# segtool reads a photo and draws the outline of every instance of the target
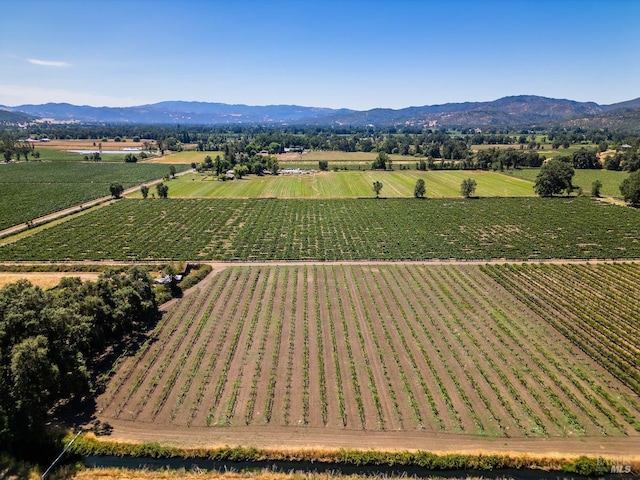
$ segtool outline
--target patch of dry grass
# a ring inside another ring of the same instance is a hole
[[[18,273],[12,272],[10,273],[0,272],[0,288],[10,283],[13,283],[21,279],[25,279],[34,285],[46,290],[57,286],[63,277],[79,277],[84,281],[96,281],[100,273],[58,272],[24,272]]]

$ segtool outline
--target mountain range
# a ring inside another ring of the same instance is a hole
[[[610,105],[526,95],[504,97],[494,101],[484,102],[470,102],[392,109],[379,108],[363,111],[283,105],[258,106],[236,105],[220,103],[171,101],[128,107],[104,107],[78,106],[65,103],[30,104],[12,107],[0,106],[0,123],[23,123],[40,119],[51,119],[62,122],[113,124],[124,123],[137,124],[248,125],[268,125],[375,126],[460,127],[506,127],[544,125],[557,125],[640,130],[640,98]]]

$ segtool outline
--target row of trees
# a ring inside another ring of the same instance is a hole
[[[562,159],[552,159],[545,163],[541,168],[534,185],[534,190],[539,196],[548,197],[563,193],[570,194],[581,187],[573,186],[573,178],[575,171],[570,162]],[[636,206],[640,205],[640,169],[625,179],[619,187],[625,201]],[[477,183],[475,179],[469,178],[462,181],[460,188],[461,195],[467,198],[472,197],[475,193]],[[423,198],[426,194],[426,187],[424,179],[418,179],[414,188],[414,197]],[[602,183],[596,179],[593,183],[591,192],[592,196],[599,196]],[[377,199],[383,187],[382,181],[373,181],[373,189]]]
[[[14,157],[17,162],[22,158],[27,162],[29,159],[29,155],[35,153],[33,142],[19,140],[16,136],[5,133],[0,139],[0,153],[5,162],[10,162]]]
[[[124,191],[124,187],[119,183],[115,182],[110,185],[110,195],[115,199],[120,199]],[[156,192],[159,198],[168,198],[169,186],[162,182],[156,184]],[[145,199],[148,197],[150,189],[147,185],[142,185],[140,188],[141,196]]]
[[[594,153],[626,144],[631,148],[614,156],[611,165],[624,164],[624,157],[635,154],[635,160],[626,159],[627,163],[640,163],[637,152],[640,147],[640,136],[604,130],[549,130],[544,137],[537,131],[530,130],[495,133],[488,132],[420,129],[413,127],[398,128],[308,127],[278,127],[134,126],[32,126],[29,135],[37,137],[47,135],[51,138],[93,138],[106,140],[108,136],[122,138],[146,139],[144,150],[158,149],[161,153],[182,150],[185,144],[195,144],[199,151],[223,151],[222,158],[230,169],[237,164],[254,164],[256,156],[284,153],[286,147],[296,146],[302,149],[374,152],[412,156],[431,159],[437,163],[428,168],[452,168],[452,164],[437,164],[438,160],[452,161],[463,168],[502,169],[521,166],[539,166],[543,160],[536,152],[541,142],[548,143],[554,148],[589,142],[598,145]],[[25,132],[5,132],[0,150],[7,160],[21,155],[27,160],[30,152],[33,153],[33,143],[17,141],[18,135],[24,138]],[[500,143],[519,145],[505,153],[499,151],[481,150],[474,154],[472,148],[476,145],[491,145]],[[127,161],[134,161],[134,155],[130,154]]]
[[[217,154],[214,160],[208,154],[200,164],[192,163],[191,167],[200,172],[205,171],[211,172],[221,179],[226,180],[225,173],[231,169],[234,173],[234,178],[240,179],[247,174],[252,174],[261,175],[267,172],[274,175],[278,174],[280,168],[278,160],[275,156],[258,154],[252,154],[251,156],[241,155],[231,155],[223,157]]]
[[[477,183],[475,179],[469,178],[462,181],[460,189],[462,195],[466,198],[472,197],[475,193]],[[424,198],[426,194],[426,185],[424,179],[417,179],[414,189],[414,198]],[[379,195],[383,187],[383,183],[376,180],[372,186],[377,199]]]
[[[118,341],[157,315],[157,307],[152,286],[153,282],[148,273],[139,267],[134,267],[126,272],[110,270],[101,275],[96,282],[81,282],[79,278],[64,278],[57,288],[45,291],[23,279],[0,289],[0,451],[10,451],[23,443],[42,437],[47,413],[60,400],[78,400],[91,394],[95,386],[91,376],[93,362],[108,346]]]
[[[633,133],[603,129],[587,129],[579,127],[571,129],[556,127],[549,129],[540,127],[517,129],[494,128],[453,130],[449,129],[427,129],[417,126],[387,127],[319,126],[240,126],[164,125],[58,125],[37,124],[30,126],[26,133],[36,138],[45,136],[52,139],[100,139],[115,138],[150,139],[160,143],[163,149],[172,150],[179,149],[185,144],[195,144],[200,151],[222,150],[227,141],[241,141],[250,150],[267,151],[271,154],[283,153],[284,147],[297,146],[312,149],[351,151],[384,151],[389,154],[394,153],[412,155],[421,150],[426,157],[428,153],[425,149],[434,144],[442,146],[449,139],[459,139],[470,145],[514,144],[531,148],[542,142],[557,148],[582,143],[596,143],[600,151],[627,143],[637,150],[640,146],[640,136]],[[24,136],[24,130],[8,130],[14,136]]]

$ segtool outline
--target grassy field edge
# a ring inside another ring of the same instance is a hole
[[[80,436],[70,448],[70,452],[84,456],[110,456],[163,459],[177,458],[240,462],[276,461],[340,464],[355,466],[392,466],[419,467],[431,470],[468,470],[489,471],[499,469],[531,469],[572,473],[583,475],[599,475],[610,472],[612,465],[616,465],[619,459],[599,456],[553,456],[522,454],[481,454],[458,453],[438,454],[421,450],[411,450],[391,451],[368,449],[271,449],[246,446],[228,446],[213,448],[186,448],[163,445],[156,442],[146,443],[134,443],[102,440],[89,433]],[[640,474],[640,459],[624,460],[625,465],[629,465],[633,474]],[[71,440],[70,434],[64,443]]]

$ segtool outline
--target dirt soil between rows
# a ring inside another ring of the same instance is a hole
[[[640,437],[613,436],[537,437],[512,438],[437,432],[429,429],[412,431],[378,431],[297,425],[282,426],[266,425],[252,425],[236,427],[202,426],[182,426],[150,421],[131,421],[102,415],[98,411],[92,421],[82,426],[88,428],[96,421],[109,428],[109,434],[98,438],[107,441],[116,441],[137,443],[156,442],[162,445],[190,448],[211,448],[223,446],[249,446],[268,449],[369,449],[393,451],[402,450],[422,450],[440,453],[526,454],[549,457],[569,457],[583,455],[595,455],[619,459],[640,460]],[[381,264],[436,265],[466,265],[496,263],[555,263],[553,264],[639,262],[640,260],[568,260],[556,259],[527,262],[502,260],[462,261],[446,260],[373,262],[369,261],[329,262],[208,262],[213,268],[211,277],[232,266],[319,265],[364,265],[373,266]],[[52,277],[85,275],[92,276],[96,274],[61,273],[40,273],[31,275]],[[176,300],[163,305],[162,310],[167,310]],[[16,277],[29,277],[23,273],[11,273]]]
[[[236,427],[167,425],[159,422],[132,421],[101,416],[99,411],[96,419],[110,426],[110,434],[100,438],[106,440],[138,443],[153,442],[171,446],[207,448],[223,446],[251,446],[259,448],[288,449],[335,449],[424,450],[439,453],[529,454],[552,457],[568,457],[582,455],[593,455],[634,460],[640,459],[640,437],[628,437],[585,436],[577,437],[537,437],[513,438],[444,433],[425,430],[421,431],[374,431],[325,427],[257,425]],[[333,262],[261,262],[241,263],[212,263],[214,270],[213,275],[230,266],[246,265],[245,266],[310,264],[325,265]],[[401,263],[431,265],[464,263],[509,263],[505,261],[460,262],[444,260],[427,262],[387,262],[396,264]],[[373,264],[386,262],[334,262],[338,264]],[[579,261],[547,260],[551,263],[580,263]],[[591,259],[588,263],[599,263]]]

